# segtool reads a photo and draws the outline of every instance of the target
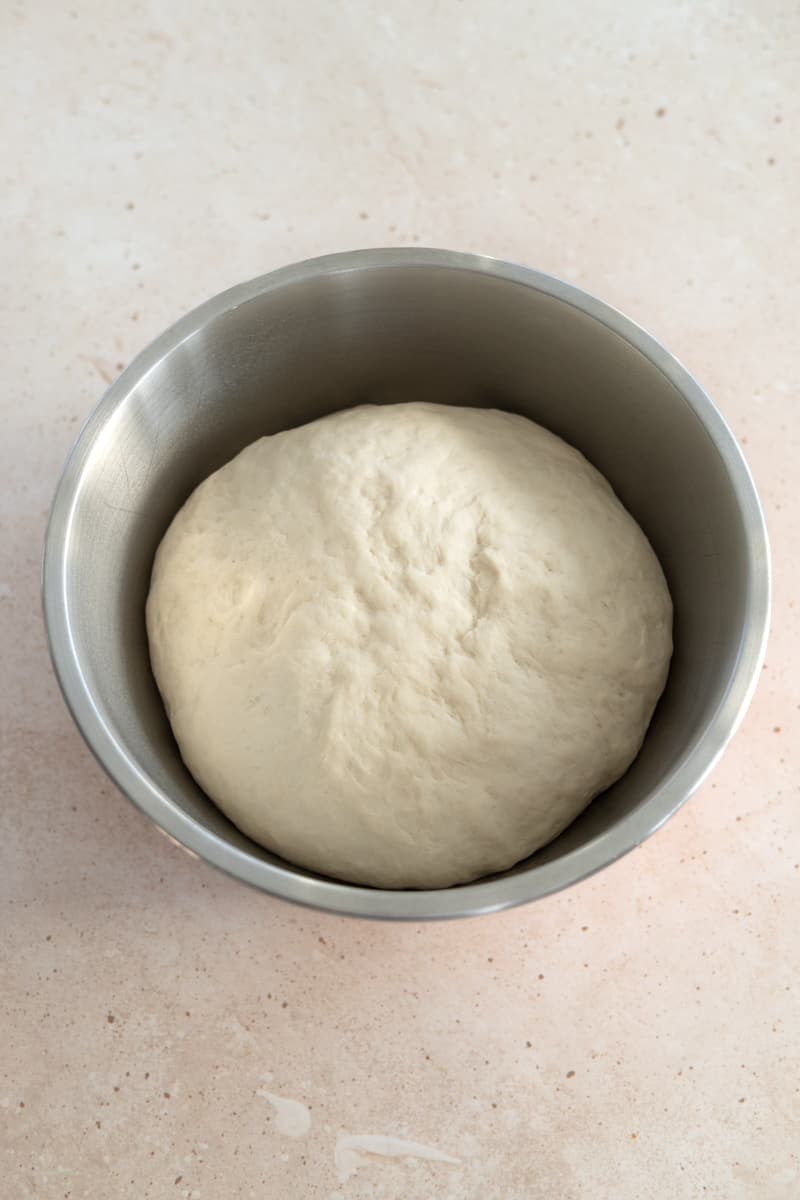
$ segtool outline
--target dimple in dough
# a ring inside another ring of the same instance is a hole
[[[348,410],[253,443],[199,486],[173,520],[156,554],[146,613],[153,670],[183,759],[203,789],[245,834],[295,864],[344,880],[387,888],[442,888],[507,868],[557,836],[598,793],[620,777],[637,754],[668,673],[673,609],[662,570],[646,537],[602,477],[574,448],[524,417],[495,411],[412,403]]]

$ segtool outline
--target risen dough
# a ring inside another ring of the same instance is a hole
[[[391,888],[441,888],[509,867],[557,835],[597,793],[617,779],[636,756],[667,675],[671,646],[671,604],[663,574],[647,539],[604,480],[577,451],[529,420],[500,412],[419,404],[347,410],[292,431],[258,440],[199,486],[175,518],[157,552],[146,610],[152,664],[183,759],[204,790],[243,832],[290,861],[345,880]]]

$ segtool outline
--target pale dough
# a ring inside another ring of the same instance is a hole
[[[146,610],[153,669],[184,761],[205,791],[243,832],[289,861],[344,880],[390,888],[440,888],[509,867],[557,835],[596,795],[619,777],[637,754],[666,679],[671,651],[671,603],[664,576],[647,539],[603,478],[574,448],[525,418],[500,412],[414,403],[349,410],[254,443],[198,487],[174,519],[157,552]]]

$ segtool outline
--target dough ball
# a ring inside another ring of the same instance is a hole
[[[198,487],[173,521],[157,552],[146,610],[152,665],[182,757],[202,788],[244,833],[291,862],[342,880],[388,888],[441,888],[508,868],[559,834],[597,794],[620,777],[637,754],[666,679],[671,651],[671,602],[662,571],[645,536],[602,477],[574,448],[525,418],[503,412],[413,403],[348,410],[253,443]]]

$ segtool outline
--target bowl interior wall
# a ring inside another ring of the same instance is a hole
[[[575,444],[607,478],[646,532],[664,567],[675,605],[675,652],[668,685],[639,756],[622,780],[597,800],[556,841],[512,870],[525,870],[595,838],[634,806],[681,760],[724,695],[737,660],[747,596],[744,530],[727,469],[703,424],[663,373],[622,337],[573,306],[530,288],[482,273],[413,265],[378,271],[346,271],[277,287],[231,310],[175,347],[139,381],[97,437],[84,448],[85,470],[67,528],[69,569],[67,593],[77,651],[103,717],[144,771],[181,807],[220,836],[261,859],[279,861],[239,833],[202,793],[181,763],[149,668],[143,610],[154,551],[170,520],[196,484],[254,439],[354,404],[426,399],[440,403],[497,407],[524,413]]]

